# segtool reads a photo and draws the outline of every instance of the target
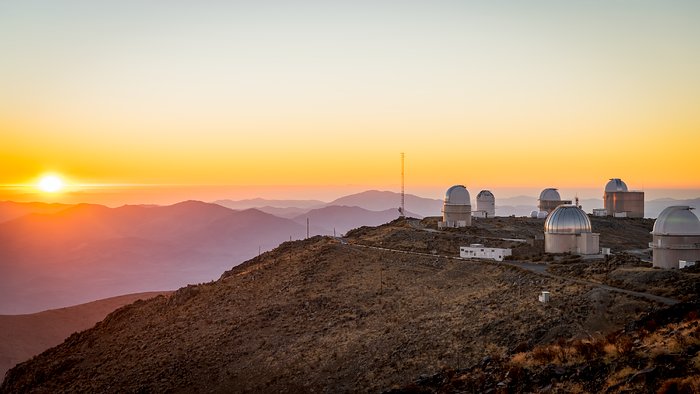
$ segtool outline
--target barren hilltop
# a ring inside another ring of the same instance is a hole
[[[218,281],[185,287],[170,295],[137,302],[115,311],[92,329],[72,335],[62,344],[8,371],[0,392],[48,392],[65,391],[106,392],[379,392],[394,389],[400,391],[452,392],[461,390],[540,391],[559,387],[555,374],[521,387],[512,377],[508,381],[506,361],[519,354],[523,361],[534,359],[527,353],[544,346],[605,338],[635,321],[664,310],[679,301],[697,299],[698,272],[678,272],[686,286],[678,289],[636,256],[623,254],[606,260],[586,261],[569,255],[545,256],[535,238],[542,227],[542,220],[521,218],[478,219],[470,229],[435,232],[433,219],[400,219],[380,227],[364,227],[349,232],[345,238],[315,237],[302,241],[288,242],[224,273]],[[594,219],[593,226],[613,250],[638,249],[647,244],[652,221]],[[514,248],[514,261],[501,263],[457,259],[458,246],[475,242]],[[698,376],[698,315],[682,328],[687,346],[681,347],[695,363],[684,369],[686,375]],[[621,390],[627,387],[601,377],[582,390]],[[469,383],[470,372],[489,367],[487,360],[499,360],[492,375],[482,373],[485,382]],[[608,352],[605,372],[624,380],[636,371],[618,373],[614,352]],[[553,301],[542,305],[536,298],[541,290],[551,291]],[[642,277],[656,289],[649,294],[634,279]],[[640,387],[653,391],[664,382],[661,378]],[[579,357],[600,358],[595,350]],[[453,377],[471,385],[450,384]],[[553,356],[545,361],[563,364]],[[645,365],[635,365],[641,373]],[[445,370],[456,371],[447,377]]]

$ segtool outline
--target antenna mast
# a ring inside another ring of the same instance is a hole
[[[405,217],[405,193],[404,172],[404,165],[405,153],[401,152],[401,205],[399,211],[400,211],[401,217]]]

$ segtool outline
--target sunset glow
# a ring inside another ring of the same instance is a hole
[[[635,188],[699,190],[700,147],[700,31],[698,2],[679,1],[670,6],[653,2],[466,2],[273,2],[269,5],[235,2],[204,7],[156,2],[68,2],[58,6],[38,6],[31,2],[8,2],[0,7],[0,87],[0,184],[22,184],[49,168],[58,168],[88,182],[100,184],[278,186],[277,196],[284,196],[285,187],[301,185],[332,189],[350,185],[396,191],[399,184],[399,152],[407,152],[406,173],[407,190],[440,190],[457,182],[472,187],[536,189],[547,187],[600,189],[609,177],[620,177]],[[0,190],[0,198],[13,199],[9,192]]]
[[[58,176],[54,175],[46,175],[41,178],[37,186],[41,191],[49,193],[55,193],[61,191],[64,185],[63,181]]]

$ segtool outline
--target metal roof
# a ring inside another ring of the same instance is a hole
[[[573,234],[588,233],[592,232],[591,222],[585,212],[581,209],[574,205],[561,205],[556,208],[548,215],[544,225],[544,232],[552,234]]]
[[[542,191],[539,198],[540,201],[559,201],[562,199],[561,198],[556,188],[547,188]]]
[[[605,187],[605,192],[627,192],[628,190],[627,186],[621,179],[617,178],[611,178]]]
[[[664,209],[660,214],[655,222],[651,233],[654,235],[678,235],[683,236],[692,235],[700,235],[700,221],[697,217],[691,210],[692,208],[688,206],[671,206]]]
[[[487,190],[483,190],[478,193],[477,198],[478,200],[487,201],[495,201],[495,198],[491,191]]]
[[[470,195],[465,186],[461,185],[454,185],[447,190],[444,200],[445,204],[460,205],[471,205],[470,199]]]

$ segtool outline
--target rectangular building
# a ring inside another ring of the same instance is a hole
[[[460,257],[465,258],[478,258],[489,259],[497,261],[502,261],[507,256],[512,256],[512,249],[496,248],[492,248],[486,247],[482,244],[472,244],[468,247],[460,247]]]

